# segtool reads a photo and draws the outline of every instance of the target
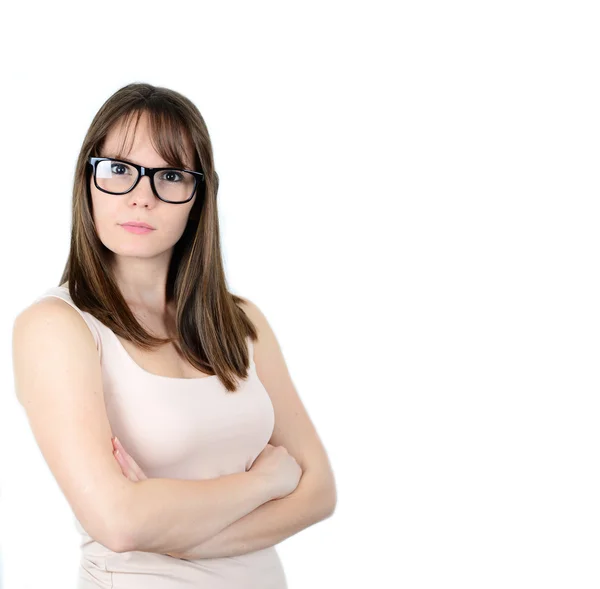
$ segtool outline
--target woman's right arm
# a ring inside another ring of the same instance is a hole
[[[271,486],[267,478],[250,471],[199,481],[151,478],[135,483],[125,477],[112,453],[112,434],[105,407],[100,360],[92,334],[80,314],[67,303],[56,298],[45,298],[31,305],[18,315],[13,325],[13,365],[16,394],[26,413],[36,441],[52,473],[80,523],[92,538],[115,552],[138,550],[157,552],[182,552],[203,542],[273,498]]]

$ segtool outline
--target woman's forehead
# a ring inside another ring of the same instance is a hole
[[[141,165],[150,165],[140,160],[148,158],[148,153],[152,154],[152,161],[160,162],[151,167],[159,167],[163,165],[170,165],[164,158],[156,146],[161,145],[165,146],[165,151],[173,157],[179,159],[183,156],[184,165],[191,168],[194,164],[194,150],[188,134],[179,129],[170,130],[166,128],[157,133],[153,134],[147,116],[143,115],[136,126],[131,125],[131,118],[127,124],[122,119],[115,122],[108,131],[102,146],[102,157],[123,158]]]

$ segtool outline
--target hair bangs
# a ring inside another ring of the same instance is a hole
[[[140,118],[145,114],[148,118],[150,134],[150,142],[155,150],[170,167],[194,170],[197,166],[198,158],[194,151],[190,135],[183,120],[177,116],[175,112],[163,107],[166,105],[157,105],[135,108],[124,114],[114,123],[122,126],[121,142],[119,147],[112,157],[126,159],[133,146],[135,135]]]

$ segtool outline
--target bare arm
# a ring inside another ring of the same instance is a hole
[[[131,511],[127,519],[129,549],[160,553],[184,552],[212,537],[231,524],[272,499],[267,482],[262,475],[247,471],[199,481],[154,478],[150,478],[134,483],[131,500]]]
[[[270,499],[269,482],[256,473],[244,472],[208,480],[192,481],[172,479],[154,479],[133,483],[124,477],[112,453],[111,430],[105,408],[100,360],[93,337],[79,313],[65,302],[55,298],[47,298],[35,303],[18,316],[13,327],[13,365],[17,397],[25,410],[37,443],[52,473],[79,521],[88,534],[98,542],[116,552],[135,550],[163,552],[184,550],[200,543]]]
[[[126,499],[133,484],[123,477],[111,451],[111,431],[105,411],[99,356],[91,332],[81,316],[64,301],[53,297],[43,299],[21,312],[14,321],[12,343],[14,379],[16,396],[23,407],[38,446],[55,479],[77,518],[87,533],[101,544],[115,551],[120,551],[122,517]]]
[[[330,488],[323,487],[321,477],[311,476],[312,472],[305,472],[302,477],[299,486],[290,494],[280,499],[273,500],[262,505],[199,545],[183,552],[169,552],[168,555],[186,560],[236,556],[273,546],[295,534],[331,516],[335,509],[336,498],[332,497]]]

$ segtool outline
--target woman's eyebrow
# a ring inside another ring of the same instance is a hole
[[[115,154],[114,152],[110,152],[103,155],[100,157],[104,157],[114,159],[130,161],[131,160],[126,160],[128,159],[122,156],[123,155]]]
[[[145,167],[149,167],[151,166],[145,166],[128,158],[129,157],[124,157],[121,155],[115,155],[114,152],[111,152],[107,155],[101,157],[104,157],[124,161],[137,164],[137,165],[141,165]],[[165,163],[159,166],[153,166],[151,167],[157,168],[168,168],[173,167],[175,166],[170,166]]]

